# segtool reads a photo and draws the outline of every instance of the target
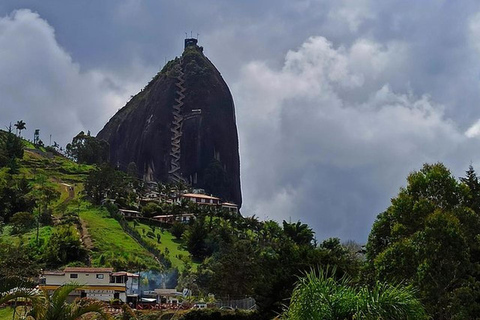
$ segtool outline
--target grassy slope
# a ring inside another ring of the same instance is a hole
[[[48,177],[48,184],[60,192],[60,198],[51,205],[55,217],[61,217],[63,213],[80,210],[80,216],[87,223],[89,233],[94,243],[94,247],[92,251],[92,263],[98,266],[99,258],[103,253],[107,257],[114,257],[135,258],[150,267],[159,266],[150,253],[124,232],[118,223],[113,219],[109,218],[107,212],[101,209],[92,208],[84,201],[80,200],[80,193],[83,189],[83,182],[93,166],[77,164],[61,156],[56,156],[49,158],[26,149],[23,158],[20,162],[20,171],[18,176],[22,176],[30,180],[35,180],[40,174]],[[10,234],[10,227],[6,226],[4,231],[0,236],[0,240],[17,244],[21,241],[25,243],[34,242],[36,237],[36,230],[33,229],[21,236]],[[40,242],[45,244],[56,227],[40,227]],[[74,186],[75,196],[71,199],[67,188],[64,183]],[[32,147],[29,142],[25,141],[27,149]]]
[[[0,308],[0,320],[10,320],[12,319],[13,311],[13,310],[14,309],[6,307],[8,308]]]
[[[18,245],[21,241],[25,244],[30,243],[35,243],[36,239],[36,229],[32,229],[29,231],[20,235],[11,235],[10,233],[11,229],[10,226],[6,226],[2,235],[1,233],[0,239],[13,244]],[[43,244],[47,243],[55,227],[47,226],[43,226],[39,228],[39,243]]]
[[[109,217],[108,213],[103,209],[93,207],[81,199],[81,192],[83,188],[83,182],[88,174],[94,167],[89,165],[79,165],[68,159],[60,156],[48,157],[30,150],[25,150],[23,158],[20,162],[20,170],[19,175],[34,181],[40,174],[48,177],[48,184],[54,187],[60,194],[60,198],[50,206],[55,217],[59,218],[66,212],[77,212],[86,225],[94,246],[91,255],[92,264],[100,267],[100,258],[103,254],[107,264],[110,257],[138,260],[150,267],[158,267],[158,264],[151,254],[126,233],[122,229],[118,222]],[[157,228],[157,232],[161,234],[161,243],[157,244],[157,239],[152,239],[144,236],[145,239],[155,245],[163,252],[168,248],[169,256],[173,266],[181,270],[185,267],[185,262],[191,262],[191,258],[188,252],[182,248],[180,243],[168,231]],[[36,230],[33,229],[21,236],[9,234],[11,229],[8,225],[0,236],[0,240],[17,244],[21,241],[25,243],[34,242],[36,237]],[[40,243],[46,243],[56,227],[40,227]],[[74,187],[74,198],[71,198],[65,183]],[[142,223],[137,229],[142,234],[142,229],[149,231],[150,227]],[[25,148],[33,148],[30,142],[24,140]],[[195,269],[197,264],[192,264]]]
[[[99,266],[100,255],[104,255],[108,261],[108,257],[122,257],[126,259],[133,260],[138,259],[152,268],[158,267],[158,264],[148,251],[140,245],[128,235],[123,230],[119,223],[114,219],[109,217],[108,213],[105,209],[87,208],[82,207],[80,211],[80,218],[84,220],[95,247],[92,257],[92,265]]]
[[[185,250],[182,246],[180,241],[175,238],[168,230],[163,230],[159,227],[155,227],[155,238],[153,238],[146,236],[147,232],[152,230],[149,225],[140,223],[134,228],[139,232],[143,239],[157,247],[161,252],[165,254],[167,247],[169,253],[168,257],[172,263],[172,267],[175,267],[180,270],[183,270],[186,262],[191,263],[195,270],[199,263],[193,263],[189,252]],[[158,243],[156,237],[156,233],[161,235],[160,243]],[[130,226],[134,227],[133,222],[129,222]],[[142,231],[145,230],[145,233]]]

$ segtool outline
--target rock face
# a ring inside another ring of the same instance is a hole
[[[110,144],[110,159],[111,163],[125,170],[132,162],[136,164],[138,174],[148,181],[174,182],[183,181],[241,206],[240,174],[238,146],[238,139],[233,100],[228,87],[216,68],[203,54],[203,48],[197,46],[197,39],[186,39],[184,52],[181,57],[167,63],[161,72],[156,75],[149,84],[114,115],[97,136]]]

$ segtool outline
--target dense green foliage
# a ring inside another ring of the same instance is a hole
[[[89,166],[75,163],[57,155],[46,155],[44,149],[13,151],[21,140],[13,134],[2,132],[0,136],[0,153],[5,159],[0,169],[0,279],[8,286],[28,281],[41,268],[60,268],[69,264],[78,265],[111,266],[118,270],[168,270],[178,275],[178,289],[189,288],[197,298],[213,293],[217,299],[255,297],[260,315],[268,317],[281,313],[296,287],[287,316],[295,320],[298,305],[302,292],[307,292],[307,312],[338,312],[322,308],[342,303],[341,293],[355,300],[355,311],[346,311],[336,318],[385,318],[385,311],[392,318],[423,318],[423,313],[413,314],[421,308],[410,289],[414,290],[430,316],[435,319],[468,319],[480,314],[480,235],[480,183],[472,167],[468,169],[466,177],[457,181],[443,164],[426,165],[420,170],[409,175],[407,187],[401,189],[389,208],[377,217],[366,247],[366,262],[361,246],[355,243],[343,244],[336,238],[323,240],[318,244],[310,227],[300,222],[260,221],[254,217],[243,217],[215,207],[200,206],[189,201],[172,201],[181,193],[190,190],[184,185],[159,185],[158,192],[163,200],[140,202],[146,193],[135,173],[138,169],[132,164],[126,174],[107,165]],[[157,214],[177,214],[192,213],[197,217],[187,224],[178,222],[170,226],[150,219]],[[335,266],[337,274],[327,277],[309,275],[295,286],[300,277],[311,270]],[[212,188],[220,188],[225,181],[220,168],[213,165],[210,171]],[[135,220],[129,220],[117,213],[117,207],[138,210],[142,215]],[[315,294],[332,289],[327,300]],[[216,312],[199,313],[197,317],[212,317]],[[77,147],[81,150],[85,143],[77,139]],[[405,308],[410,301],[411,313]],[[367,306],[361,303],[367,300],[372,304]],[[12,267],[27,264],[28,268]],[[221,317],[234,316],[227,313]]]
[[[94,204],[99,205],[105,198],[115,199],[116,203],[123,207],[129,207],[130,203],[136,201],[136,194],[132,191],[133,185],[131,177],[120,171],[113,168],[107,164],[103,164],[96,168],[89,173],[84,185],[84,190],[86,195]]]
[[[289,307],[285,313],[283,319],[288,320],[320,319],[329,320],[346,319],[344,320],[365,319],[418,320],[427,318],[424,308],[415,295],[413,288],[394,286],[378,282],[371,287],[365,287],[352,285],[350,280],[345,276],[338,280],[335,279],[335,272],[331,273],[327,271],[310,272],[298,282],[293,292]]]
[[[186,246],[194,257],[204,260],[195,273],[190,270],[183,271],[179,280],[181,286],[192,288],[199,294],[214,293],[218,298],[227,297],[240,299],[249,296],[255,297],[258,305],[263,313],[272,315],[276,312],[280,312],[285,301],[289,296],[298,276],[314,267],[332,265],[337,266],[340,275],[347,274],[355,278],[359,273],[360,261],[343,246],[338,239],[330,239],[317,246],[313,242],[313,231],[304,224],[283,222],[284,229],[274,221],[261,222],[254,218],[245,218],[235,215],[224,216],[219,212],[198,214],[196,221],[187,227],[183,235]]]
[[[39,264],[36,262],[32,252],[22,245],[14,245],[0,241],[0,292],[6,291],[15,287],[31,284],[31,278],[38,276],[40,268]]]
[[[19,290],[0,295],[0,304],[18,299],[24,299],[30,302],[30,306],[23,309],[25,314],[20,315],[23,319],[46,320],[74,320],[85,319],[84,315],[95,315],[103,319],[111,319],[110,315],[104,311],[105,304],[99,301],[84,299],[78,299],[71,303],[67,303],[67,297],[72,291],[80,289],[82,286],[75,284],[67,284],[58,288],[51,295],[48,291],[38,292],[34,290]]]
[[[10,174],[8,168],[6,167],[0,169],[0,221],[7,223],[14,214],[18,212],[32,212],[36,202],[32,191],[33,189],[29,183],[24,177],[20,178],[17,178]]]
[[[91,136],[89,132],[86,134],[82,131],[73,138],[71,143],[67,144],[66,149],[68,155],[72,158],[79,163],[84,164],[101,164],[108,161],[109,155],[109,146],[107,142],[103,141]]]
[[[44,256],[45,256],[44,261],[50,266],[55,267],[59,267],[75,261],[85,261],[87,257],[87,253],[81,242],[77,230],[72,226],[61,226],[53,233],[48,242]]]
[[[10,126],[7,132],[0,131],[0,168],[5,166],[9,168],[9,173],[17,173],[18,167],[17,159],[21,159],[23,157],[24,149],[23,145],[22,140],[13,134]]]
[[[392,200],[392,205],[377,218],[370,235],[367,247],[368,268],[374,278],[393,283],[405,282],[416,287],[429,313],[437,319],[459,319],[474,318],[480,313],[480,293],[479,289],[480,251],[480,216],[478,211],[479,183],[472,168],[467,172],[468,176],[459,183],[443,164],[426,165],[420,170],[409,175],[407,187],[400,190],[399,195]]]

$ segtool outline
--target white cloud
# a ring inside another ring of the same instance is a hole
[[[241,142],[243,185],[246,198],[244,212],[270,217],[300,219],[312,224],[319,233],[318,237],[337,236],[365,240],[375,216],[388,205],[388,201],[398,190],[408,173],[425,162],[446,161],[448,165],[451,158],[465,151],[468,141],[452,121],[446,118],[443,106],[435,102],[427,95],[417,96],[410,92],[400,93],[394,92],[387,83],[381,82],[408,60],[408,47],[401,43],[382,45],[368,39],[359,39],[349,47],[335,47],[324,37],[311,37],[297,50],[287,52],[283,69],[277,70],[261,62],[252,62],[243,69],[241,79],[235,86]],[[351,99],[351,93],[356,90],[364,92],[364,100]],[[455,167],[464,165],[463,161],[456,161]],[[468,157],[473,153],[464,153]]]
[[[69,142],[75,134],[82,130],[92,130],[93,135],[101,128],[112,114],[125,103],[129,94],[138,90],[138,83],[118,83],[113,76],[100,70],[84,71],[56,41],[53,28],[36,13],[29,10],[17,10],[10,15],[0,19],[0,94],[2,98],[1,107],[2,112],[1,125],[5,126],[22,118],[27,124],[26,137],[33,136],[33,129],[38,128],[45,143],[49,143],[49,135],[52,134],[52,139],[62,144]]]

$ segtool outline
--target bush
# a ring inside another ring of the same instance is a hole
[[[154,237],[155,239],[155,235],[152,231],[148,231],[146,235],[148,236],[146,237],[149,237],[153,239]]]
[[[182,236],[185,230],[185,225],[179,222],[175,222],[172,226],[170,230],[173,236],[174,236],[178,239],[180,239]]]
[[[48,267],[58,267],[74,261],[85,261],[87,255],[87,251],[83,246],[76,230],[73,226],[61,226],[53,233],[48,242],[44,256]]]
[[[14,214],[10,221],[12,225],[12,233],[15,234],[22,233],[33,227],[35,224],[35,219],[33,214],[29,212],[19,212]]]
[[[142,208],[142,214],[144,217],[148,217],[150,218],[158,214],[159,213],[161,213],[161,209],[159,205],[151,202],[152,203],[149,203],[143,207]]]

